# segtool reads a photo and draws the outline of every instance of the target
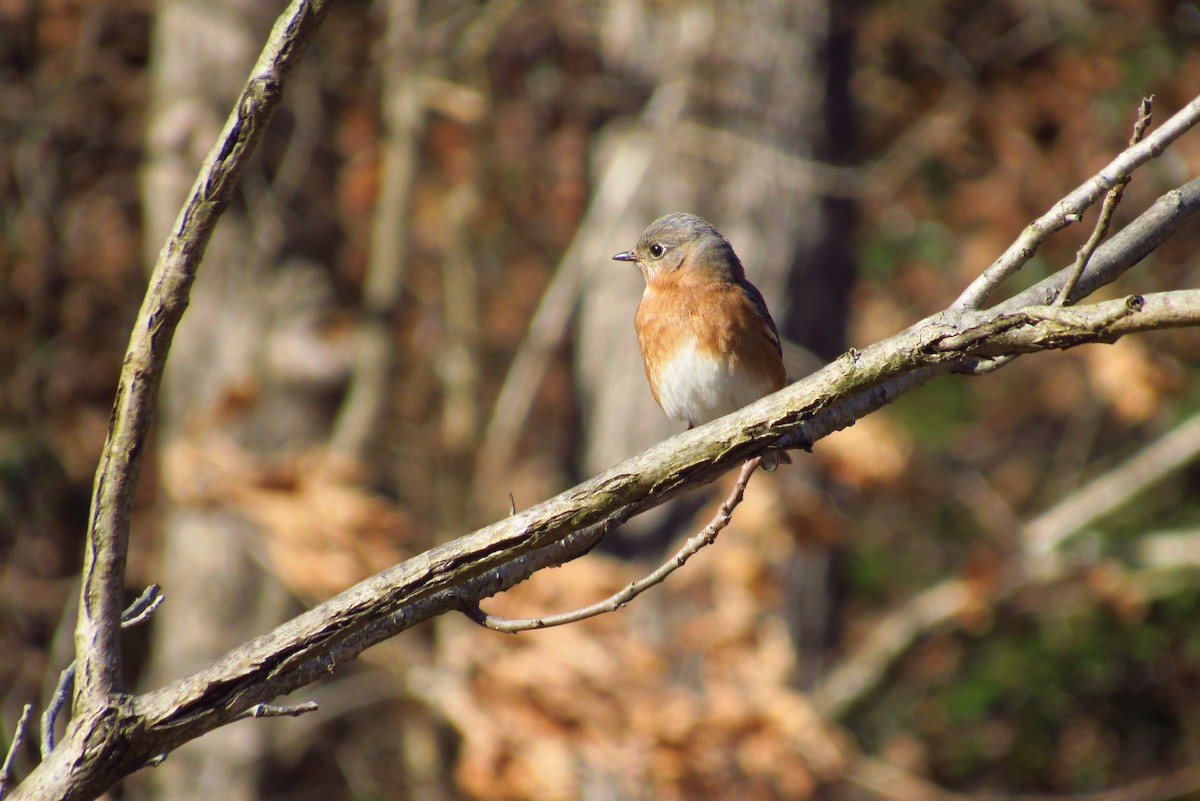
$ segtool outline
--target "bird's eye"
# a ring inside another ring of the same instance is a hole
[[[665,247],[659,243],[654,243],[649,248],[650,254],[655,258],[661,258],[665,252]]]

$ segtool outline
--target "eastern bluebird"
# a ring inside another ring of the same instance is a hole
[[[646,229],[633,250],[614,255],[614,260],[636,262],[647,284],[635,317],[635,328],[653,398],[669,417],[687,423],[689,429],[730,413],[786,385],[786,376],[778,332],[760,292],[746,277],[743,266],[728,241],[708,222],[692,214],[672,213],[657,220]],[[791,462],[786,453],[772,451],[763,456],[763,469],[773,470],[780,461]]]

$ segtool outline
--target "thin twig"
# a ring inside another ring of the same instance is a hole
[[[55,732],[57,719],[72,692],[75,678],[75,663],[73,660],[61,673],[53,693],[41,718],[40,754],[44,760],[55,748]]]
[[[256,704],[232,719],[241,720],[251,718],[286,717],[297,717],[306,713],[317,711],[319,707],[315,701],[309,701],[294,705],[273,705],[265,703]]]
[[[628,585],[608,598],[589,606],[551,616],[520,619],[508,619],[486,614],[476,605],[465,610],[468,617],[480,625],[499,632],[509,633],[565,625],[618,610],[649,588],[662,582],[700,550],[714,542],[719,534],[731,521],[733,511],[742,501],[747,484],[755,469],[761,465],[762,457],[755,457],[746,461],[732,490],[722,503],[712,520],[699,533],[688,539],[674,555],[649,575]]]
[[[1107,193],[1095,226],[1091,235],[1087,241],[1078,251],[1074,266],[1060,290],[1054,305],[1065,305],[1070,301],[1070,297],[1096,249],[1107,234],[1113,214],[1122,197],[1125,188],[1131,179],[1131,175],[1123,175]],[[1142,99],[1139,105],[1138,114],[1129,143],[1130,148],[1140,142],[1152,120],[1153,110],[1153,96]]]
[[[1135,145],[1126,149],[1104,168],[1070,193],[1026,228],[1013,244],[966,289],[952,305],[954,309],[981,308],[992,291],[1029,261],[1040,246],[1055,233],[1080,219],[1084,211],[1121,179],[1146,162],[1162,153],[1165,148],[1200,121],[1200,97],[1196,97],[1169,119],[1152,135]]]
[[[161,587],[157,584],[149,584],[143,592],[121,615],[121,629],[133,628],[147,621],[165,600],[165,596],[161,594]]]
[[[5,758],[0,768],[0,799],[4,798],[11,778],[13,765],[17,754],[24,742],[29,721],[32,716],[33,704],[26,703],[15,729],[14,734]]]

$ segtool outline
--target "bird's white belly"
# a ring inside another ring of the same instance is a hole
[[[773,388],[768,381],[757,377],[748,371],[736,369],[729,359],[711,355],[698,349],[697,342],[693,340],[677,349],[674,355],[660,366],[658,385],[660,405],[670,418],[694,425],[699,425],[730,413],[770,393]]]

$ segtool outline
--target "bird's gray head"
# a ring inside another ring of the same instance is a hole
[[[676,212],[660,218],[651,224],[643,233],[634,249],[614,255],[614,260],[636,262],[648,282],[682,269],[706,280],[740,281],[744,276],[744,270],[731,245],[711,224],[699,217],[688,213]]]

